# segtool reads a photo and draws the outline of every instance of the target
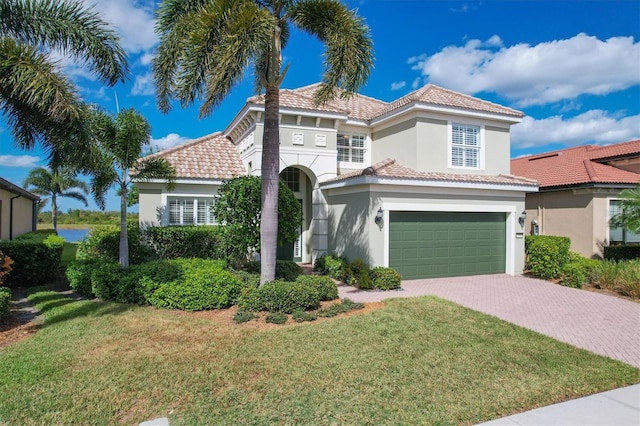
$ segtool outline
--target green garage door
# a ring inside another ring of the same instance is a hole
[[[506,222],[504,213],[429,212],[392,212],[390,214],[390,225],[389,260],[390,266],[398,271],[404,279],[410,279],[499,273],[505,273],[506,239]]]

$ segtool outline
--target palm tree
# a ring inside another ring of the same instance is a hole
[[[363,20],[337,0],[164,0],[159,9],[156,30],[160,36],[160,43],[153,67],[160,109],[165,113],[171,109],[171,99],[178,99],[183,107],[190,105],[197,99],[203,101],[200,110],[200,117],[207,116],[242,79],[249,66],[253,65],[257,92],[265,91],[265,111],[262,162],[261,267],[261,283],[274,279],[277,235],[277,212],[279,165],[279,91],[288,67],[282,68],[282,51],[288,40],[291,25],[318,38],[326,47],[322,83],[315,95],[315,102],[322,104],[338,96],[349,97],[366,81],[373,62],[373,50],[368,28]]]
[[[124,80],[128,72],[125,52],[119,44],[119,38],[95,12],[87,8],[78,0],[2,0],[0,4],[0,112],[7,117],[8,123],[17,145],[25,149],[31,149],[38,140],[53,154],[57,148],[58,143],[82,142],[87,137],[83,123],[84,106],[76,89],[59,69],[49,52],[54,51],[70,56],[80,63],[87,65],[92,73],[102,82],[111,85]]]
[[[121,200],[119,260],[121,266],[126,269],[129,265],[129,257],[127,227],[127,209],[130,189],[133,181],[147,181],[153,179],[167,180],[172,187],[175,177],[175,171],[165,159],[154,158],[138,160],[145,145],[149,144],[151,136],[151,127],[145,118],[133,109],[125,109],[118,113],[115,117],[99,110],[94,113],[93,132],[95,144],[95,161],[92,165],[91,192],[96,202],[102,210],[105,206],[105,197],[108,190],[115,186]]]
[[[78,178],[74,172],[68,169],[64,169],[54,168],[50,170],[42,167],[38,167],[31,170],[23,182],[23,186],[33,193],[45,197],[42,202],[51,201],[52,217],[52,224],[54,231],[57,231],[58,198],[61,197],[74,199],[83,203],[87,207],[88,203],[85,196],[88,192],[88,187],[86,183]]]
[[[620,195],[622,199],[622,212],[619,218],[617,218],[626,228],[635,233],[640,233],[640,185],[635,188],[622,191]]]

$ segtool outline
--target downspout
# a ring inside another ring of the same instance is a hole
[[[34,200],[33,203],[32,222],[32,231],[36,231],[37,229],[37,218],[38,206],[40,202],[40,200]]]
[[[20,198],[22,195],[21,193],[17,193],[19,194],[11,198],[10,199],[10,207],[9,230],[9,240],[13,240],[13,203],[14,199]]]

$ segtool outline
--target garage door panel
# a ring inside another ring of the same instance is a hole
[[[389,252],[390,266],[398,270],[404,279],[498,273],[505,272],[506,244],[506,226],[505,213],[416,212],[392,212],[390,214],[390,248]]]

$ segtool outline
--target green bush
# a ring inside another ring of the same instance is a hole
[[[604,247],[604,259],[609,260],[616,260],[614,261],[627,260],[640,259],[640,246],[619,245],[615,246],[608,246]]]
[[[11,298],[11,292],[9,288],[5,287],[0,287],[0,318],[8,316],[10,312]]]
[[[189,259],[179,261],[182,268],[182,278],[162,284],[148,296],[148,301],[154,306],[161,308],[179,309],[189,311],[227,308],[237,303],[238,297],[243,286],[242,282],[231,272],[223,269],[224,263],[213,261]]]
[[[373,288],[383,290],[389,290],[396,289],[400,288],[401,284],[401,275],[395,270],[391,268],[385,267],[375,267],[371,272]]]
[[[324,275],[329,275],[330,277],[339,281],[346,281],[349,277],[349,263],[348,258],[334,255],[323,255],[322,257],[317,259],[314,265],[315,270],[317,266],[317,271]]]
[[[320,304],[320,298],[318,290],[315,288],[304,284],[300,282],[288,282],[276,280],[265,284],[259,288],[260,296],[266,310],[270,312],[279,312],[289,314],[299,310],[308,310],[318,308]]]
[[[278,312],[272,312],[267,315],[265,319],[266,323],[272,323],[281,325],[286,323],[288,319],[288,317],[286,314]]]
[[[362,309],[365,305],[361,303],[356,303],[349,299],[343,299],[341,303],[336,303],[328,306],[317,311],[317,315],[320,317],[334,317],[341,313],[348,312],[352,310]]]
[[[373,288],[374,284],[371,278],[371,271],[368,265],[364,261],[360,259],[356,259],[349,264],[349,272],[347,275],[347,283],[357,288],[365,290]]]
[[[227,259],[227,253],[223,235],[219,226],[185,226],[155,227],[145,228],[141,233],[141,237],[145,244],[155,255],[161,259],[191,258],[214,259]]]
[[[257,286],[246,286],[241,289],[239,296],[237,304],[239,310],[243,311],[252,312],[258,312],[262,311],[266,309],[262,296],[261,288]]]
[[[0,250],[13,261],[11,273],[7,275],[5,285],[9,287],[28,286],[35,286],[42,285],[56,278],[60,264],[64,243],[63,238],[51,233],[32,232],[22,235],[11,241],[0,241]]]
[[[314,287],[318,292],[321,301],[328,301],[333,300],[338,298],[338,288],[335,282],[331,278],[326,276],[310,275],[301,275],[297,277],[296,281],[308,286]]]
[[[292,319],[296,322],[300,323],[301,322],[307,322],[316,320],[318,317],[314,314],[310,312],[302,311],[295,311],[292,316]]]
[[[326,274],[326,264],[325,260],[327,255],[326,254],[316,258],[316,259],[313,266],[313,270],[322,274]]]
[[[293,281],[302,274],[302,268],[298,264],[293,261],[281,260],[276,260],[275,276],[276,280]],[[244,264],[243,268],[246,272],[260,274],[261,270],[261,263],[258,261],[251,261]]]
[[[76,259],[99,259],[111,262],[119,262],[120,228],[115,226],[105,226],[103,227],[97,227],[92,229],[86,239],[78,244]],[[140,229],[137,222],[127,222],[127,232],[130,264],[139,264],[149,260],[152,255],[152,251],[142,243]]]
[[[561,268],[569,261],[570,257],[569,246],[570,248],[570,239],[566,237],[535,235],[529,235],[525,237],[525,250],[527,255],[526,268],[532,275],[545,279],[553,279],[559,277]]]
[[[561,267],[559,273],[560,283],[564,286],[575,288],[582,288],[585,283],[588,279],[588,274],[586,270],[581,262],[569,262]]]
[[[239,280],[243,283],[243,287],[250,287],[257,288],[260,284],[260,275],[257,273],[253,273],[242,270],[234,270],[233,272]]]
[[[599,287],[613,290],[621,294],[636,298],[640,298],[640,260],[630,260],[617,262],[609,260],[599,261],[593,272],[593,283]]]
[[[257,318],[257,316],[250,312],[243,311],[239,311],[233,316],[233,321],[238,324],[243,323],[245,323]]]
[[[91,276],[92,291],[95,296],[104,300],[116,300],[119,292],[118,289],[121,279],[127,272],[127,270],[121,268],[119,264],[115,262],[96,262],[96,267],[92,269]]]
[[[94,297],[92,286],[91,276],[94,269],[99,266],[101,262],[98,260],[75,260],[66,266],[65,273],[71,288],[77,293],[85,296]]]

